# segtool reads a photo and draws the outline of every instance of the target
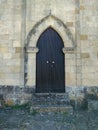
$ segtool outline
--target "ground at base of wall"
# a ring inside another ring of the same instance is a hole
[[[74,111],[74,113],[72,115],[67,113],[48,113],[37,113],[34,111],[33,113],[29,113],[27,109],[16,109],[7,108],[3,109],[0,109],[0,130],[51,130],[49,129],[56,130],[90,130],[98,130],[98,111]]]

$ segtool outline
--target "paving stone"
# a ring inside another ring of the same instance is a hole
[[[0,109],[0,130],[40,130],[51,130],[49,129],[56,130],[89,130],[98,130],[98,111],[74,111],[73,115],[67,115],[63,113],[49,113],[51,114],[45,113],[37,113],[36,115],[32,115],[27,111],[29,110],[20,110],[4,109]]]

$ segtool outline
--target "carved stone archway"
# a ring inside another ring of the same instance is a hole
[[[53,28],[55,29],[53,30],[56,30],[60,36],[61,36],[64,43],[64,45],[66,49],[66,50],[73,49],[74,49],[74,48],[76,45],[72,34],[70,30],[61,20],[56,17],[52,15],[48,15],[48,16],[44,18],[35,24],[28,34],[27,39],[27,47],[35,47],[40,36],[47,28],[51,26]],[[33,45],[32,43],[33,41]]]
[[[47,16],[35,24],[28,34],[27,38],[26,49],[26,55],[25,60],[27,63],[27,67],[26,65],[27,71],[25,73],[26,76],[25,77],[26,85],[29,86],[33,87],[35,91],[36,81],[36,53],[39,51],[37,47],[36,48],[37,42],[41,34],[49,27],[51,27],[58,32],[58,33],[61,37],[63,41],[64,45],[64,47],[62,51],[64,52],[64,54],[68,51],[73,51],[76,46],[73,36],[71,32],[67,26],[59,19],[56,17],[52,15],[49,15]]]

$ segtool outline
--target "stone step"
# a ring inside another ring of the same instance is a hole
[[[58,93],[60,94],[56,93],[50,93],[52,94],[46,93],[35,93],[34,95],[33,93],[32,100],[32,105],[62,105],[66,104],[69,105],[70,103],[70,101],[68,95],[64,93]]]
[[[66,101],[60,100],[59,101],[49,100],[50,101],[45,100],[41,101],[43,100],[37,101],[36,100],[32,102],[32,105],[46,105],[44,104],[49,105],[61,105],[66,104],[67,105],[71,103]]]
[[[37,112],[43,113],[48,112],[57,112],[64,113],[73,114],[73,109],[71,105],[53,105],[51,106],[47,105],[49,106],[45,105],[39,105],[37,106],[31,106],[30,111],[30,113]]]
[[[30,112],[32,113],[33,111],[42,112],[60,112],[73,113],[73,109],[71,105],[70,106],[70,102],[69,97],[67,93],[34,93],[32,96],[31,105]]]

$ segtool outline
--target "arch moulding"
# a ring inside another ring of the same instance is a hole
[[[46,29],[50,27],[52,28],[59,34],[63,41],[64,45],[63,51],[65,55],[66,51],[67,52],[73,51],[75,49],[76,45],[74,41],[73,35],[72,34],[68,27],[59,19],[56,17],[52,15],[49,15],[47,16],[35,24],[28,34],[27,39],[26,47],[26,51],[25,62],[28,64],[25,67],[25,83],[26,86],[31,86],[35,91],[36,87],[36,54],[39,50],[38,51],[37,44],[38,40],[41,35]]]
[[[54,29],[61,37],[63,41],[64,45],[63,53],[65,51],[70,51],[74,50],[74,49],[76,46],[73,36],[70,30],[61,20],[56,17],[52,15],[49,15],[47,16],[35,24],[28,34],[27,39],[27,41],[26,48],[28,52],[34,51],[35,53],[35,47],[36,49],[37,42],[40,36],[46,29],[50,27]]]

